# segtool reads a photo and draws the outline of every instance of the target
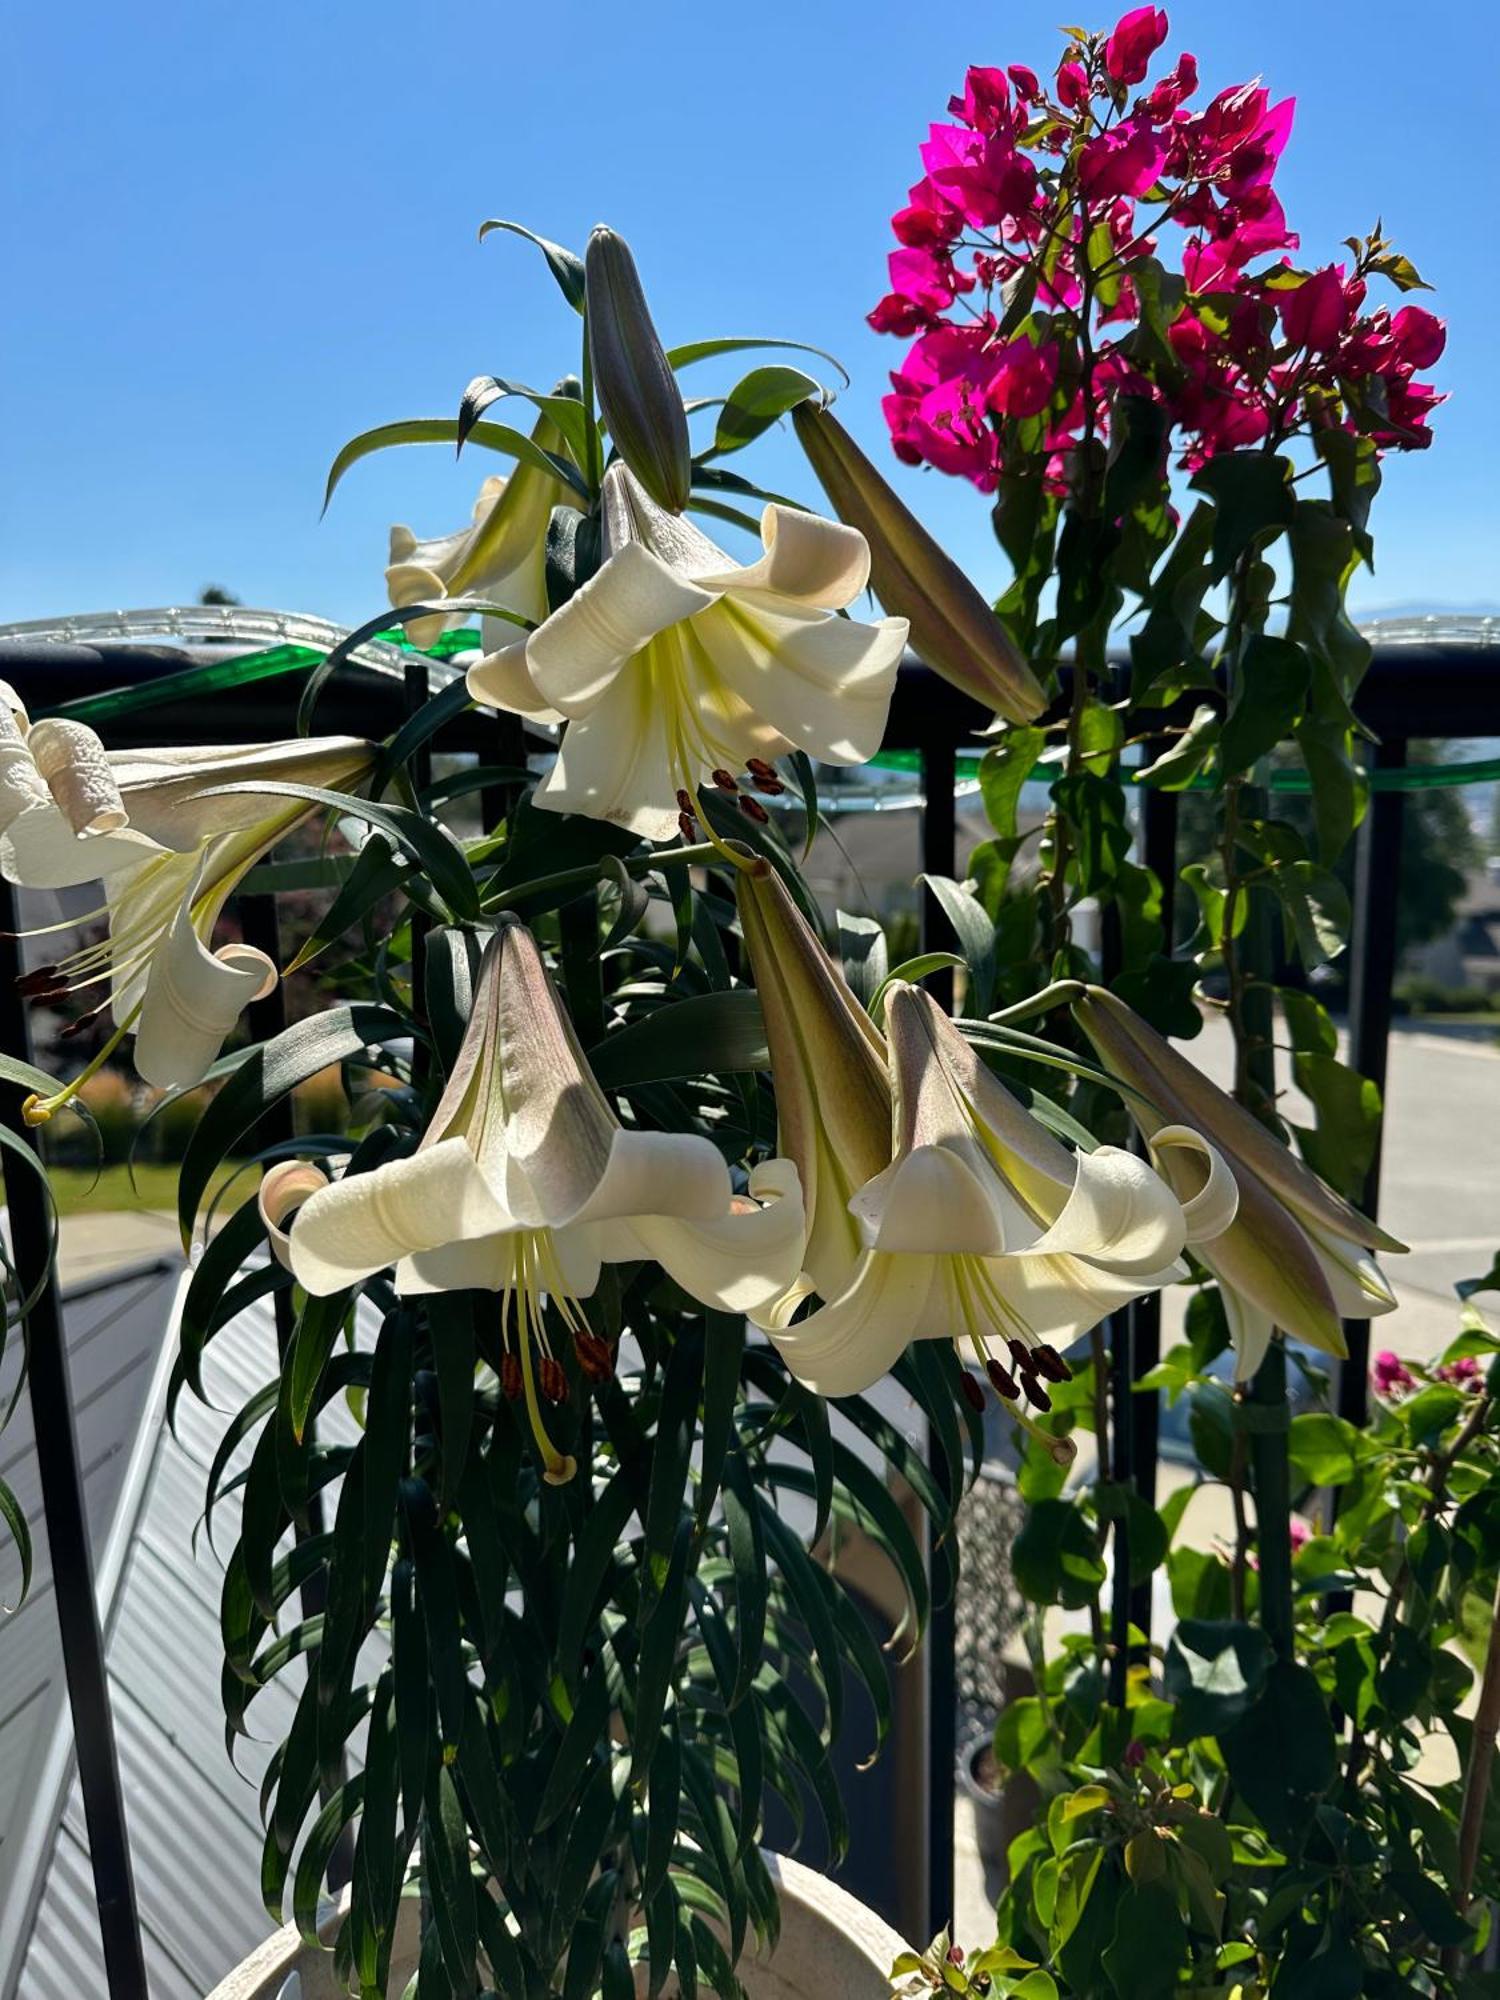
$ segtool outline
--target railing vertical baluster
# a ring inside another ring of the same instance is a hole
[[[1174,903],[1177,869],[1178,795],[1145,786],[1141,807],[1140,846],[1142,861],[1162,885],[1162,952],[1170,956],[1174,941]],[[1131,1462],[1136,1491],[1148,1505],[1155,1506],[1159,1451],[1160,1395],[1132,1394],[1130,1400]],[[1161,1294],[1152,1292],[1134,1301],[1129,1308],[1132,1377],[1136,1382],[1155,1368],[1161,1356]],[[1131,1620],[1149,1642],[1152,1622],[1151,1585],[1149,1579],[1131,1593]],[[1148,761],[1154,752],[1147,746]]]
[[[933,1936],[952,1921],[954,1893],[954,1830],[957,1700],[956,1649],[956,1607],[951,1590],[940,1604],[937,1586],[940,1560],[929,1548],[929,1574],[934,1580],[934,1601],[925,1649],[928,1739],[927,1936]],[[951,738],[925,741],[921,747],[922,824],[921,854],[924,873],[952,876],[956,868],[956,745]],[[936,898],[923,888],[920,934],[924,950],[952,948],[952,932]],[[955,991],[951,969],[932,976],[928,986],[941,1005],[951,1011]],[[941,1485],[946,1469],[942,1445],[930,1430],[927,1454]]]
[[[1398,882],[1405,817],[1405,797],[1402,791],[1374,789],[1357,837],[1352,935],[1350,948],[1349,1063],[1373,1081],[1384,1100],[1397,959]],[[1346,1321],[1347,1358],[1339,1365],[1337,1393],[1338,1413],[1350,1422],[1363,1426],[1368,1414],[1369,1320]],[[1373,1218],[1378,1211],[1384,1126],[1383,1117],[1360,1198],[1361,1209]],[[1404,738],[1388,737],[1375,746],[1371,765],[1375,773],[1404,769],[1409,745]]]
[[[39,1174],[7,1147],[2,1164],[18,1297],[35,1296],[26,1320],[29,1395],[58,1622],[95,1891],[109,2000],[149,2000],[95,1579],[56,1272],[51,1250],[52,1217]],[[0,880],[0,1046],[11,1055],[30,1061],[31,1045],[26,1002],[16,984],[23,971],[14,892]],[[23,1145],[35,1148],[37,1135],[24,1124],[15,1090],[6,1090],[0,1116]]]

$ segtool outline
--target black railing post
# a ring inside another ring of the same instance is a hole
[[[1140,849],[1142,863],[1156,876],[1162,887],[1162,952],[1170,957],[1175,939],[1175,897],[1177,878],[1178,794],[1144,786],[1141,806]],[[1156,1503],[1160,1432],[1160,1393],[1144,1394],[1132,1392],[1130,1404],[1131,1463],[1136,1492],[1149,1507]],[[1133,1383],[1152,1372],[1161,1358],[1161,1293],[1152,1292],[1136,1299],[1128,1309]],[[1131,1593],[1131,1621],[1150,1641],[1152,1621],[1151,1584],[1149,1578]],[[1147,744],[1148,761],[1155,755],[1154,747]]]
[[[6,1147],[2,1165],[19,1299],[33,1301],[25,1321],[28,1385],[43,1509],[109,2000],[149,2000],[82,1477],[52,1239],[52,1216],[40,1173]],[[0,1048],[23,1060],[31,1060],[28,1008],[17,984],[23,968],[13,889],[0,881]],[[16,1091],[6,1088],[0,1118],[28,1148],[36,1148],[36,1134],[24,1124]]]
[[[1405,817],[1405,799],[1402,790],[1373,788],[1357,838],[1350,960],[1349,1061],[1354,1069],[1374,1082],[1384,1103],[1398,951],[1398,885]],[[1337,1412],[1349,1422],[1363,1426],[1368,1416],[1370,1321],[1366,1319],[1345,1322],[1347,1356],[1338,1369]],[[1373,1219],[1378,1209],[1384,1128],[1383,1114],[1358,1205]],[[1404,770],[1408,748],[1405,738],[1387,737],[1374,747],[1372,774]]]
[[[953,1590],[942,1588],[945,1559],[929,1548],[928,1565],[933,1587],[933,1604],[925,1649],[928,1743],[927,1858],[927,1937],[934,1936],[952,1921],[954,1897],[954,1832],[957,1702],[956,1650],[956,1604]],[[921,854],[924,873],[953,876],[956,864],[956,744],[950,735],[921,746],[922,823]],[[921,937],[923,950],[951,949],[952,932],[937,900],[924,886],[921,910]],[[952,970],[945,970],[931,977],[929,988],[942,1006],[951,1011],[955,989]],[[946,1461],[938,1437],[929,1428],[928,1455],[940,1485],[946,1474]]]

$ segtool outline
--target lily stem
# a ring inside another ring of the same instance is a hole
[[[1455,1891],[1455,1908],[1460,1917],[1466,1913],[1471,1899],[1473,1880],[1480,1848],[1500,1719],[1500,1586],[1497,1586],[1484,1668],[1465,1775],[1459,1828],[1458,1875]],[[1447,1947],[1442,1958],[1443,1969],[1450,1974],[1457,1972],[1464,1947],[1458,1944]]]

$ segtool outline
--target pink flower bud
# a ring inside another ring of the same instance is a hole
[[[1441,356],[1446,346],[1446,326],[1442,320],[1420,306],[1408,305],[1397,311],[1391,323],[1391,331],[1404,362],[1412,368],[1424,368],[1433,365]]]
[[[1151,57],[1164,41],[1168,30],[1168,19],[1164,10],[1149,5],[1128,12],[1117,24],[1106,45],[1105,60],[1110,75],[1118,82],[1129,85],[1142,81],[1146,75]]]
[[[1314,353],[1326,353],[1335,345],[1342,330],[1344,317],[1344,288],[1342,271],[1337,267],[1327,265],[1295,289],[1277,294],[1283,331],[1292,346]]]
[[[1077,109],[1089,102],[1090,92],[1087,75],[1081,64],[1070,60],[1061,66],[1057,74],[1057,92],[1059,101],[1065,109]]]

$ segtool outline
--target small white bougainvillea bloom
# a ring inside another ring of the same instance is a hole
[[[1135,1297],[1187,1275],[1180,1258],[1185,1245],[1225,1229],[1234,1214],[1234,1185],[1212,1149],[1189,1131],[1165,1130],[1156,1135],[1158,1146],[1191,1155],[1199,1184],[1185,1202],[1147,1163],[1116,1147],[1072,1154],[1022,1109],[927,993],[900,985],[888,996],[887,1028],[894,1111],[893,1158],[849,1203],[865,1246],[847,1286],[795,1324],[797,1297],[784,1298],[763,1320],[795,1375],[823,1395],[861,1392],[887,1371],[913,1339],[943,1338],[974,1355],[1004,1399],[1049,1407],[1044,1383],[1067,1375],[1058,1350]]]
[[[1336,1357],[1346,1354],[1341,1318],[1368,1318],[1393,1310],[1397,1302],[1372,1253],[1377,1249],[1399,1252],[1405,1247],[1337,1195],[1246,1109],[1212,1082],[1117,997],[1092,986],[1074,1004],[1074,1014],[1106,1066],[1133,1090],[1128,1106],[1147,1143],[1157,1141],[1166,1123],[1200,1132],[1221,1153],[1238,1188],[1238,1212],[1232,1225],[1198,1256],[1219,1283],[1242,1380],[1255,1373],[1276,1327]],[[1179,1169],[1168,1159],[1163,1168],[1175,1178]]]
[[[76,722],[48,718],[31,727],[7,689],[0,693],[0,871],[22,887],[53,888],[103,881],[108,937],[28,976],[26,986],[34,994],[104,985],[118,1032],[136,1032],[136,1068],[149,1083],[176,1088],[200,1081],[246,1004],[274,987],[279,971],[264,953],[242,943],[211,944],[215,927],[232,890],[259,858],[318,807],[303,800],[258,791],[222,793],[223,786],[288,783],[347,791],[359,785],[374,766],[374,747],[356,738],[329,738],[260,745],[107,752],[93,731]],[[67,1093],[34,1105],[27,1115],[44,1120]]]
[[[539,806],[612,821],[653,840],[672,838],[701,785],[718,772],[730,776],[795,749],[840,766],[866,761],[879,747],[908,627],[903,618],[864,623],[835,615],[864,589],[870,565],[864,538],[840,524],[773,503],[762,515],[763,555],[753,565],[739,566],[686,519],[658,508],[622,463],[605,474],[603,498],[604,565],[521,645],[469,670],[474,699],[507,709],[524,707],[515,682],[523,660],[530,700],[568,719],[556,764],[535,796]]]
[[[703,1136],[625,1129],[594,1079],[530,932],[510,921],[490,941],[480,970],[469,1026],[442,1098],[414,1154],[314,1190],[304,1201],[290,1230],[289,1261],[297,1280],[313,1294],[329,1295],[394,1264],[397,1291],[406,1294],[475,1287],[500,1292],[506,1351],[519,1362],[519,1379],[549,1478],[561,1482],[574,1468],[547,1441],[537,1396],[538,1363],[555,1368],[545,1320],[548,1304],[585,1358],[593,1337],[582,1302],[595,1291],[603,1262],[652,1259],[700,1302],[731,1312],[749,1312],[789,1287],[801,1265],[805,1225],[795,1169],[783,1159],[764,1163],[750,1178],[748,1194],[736,1198],[723,1157]]]

